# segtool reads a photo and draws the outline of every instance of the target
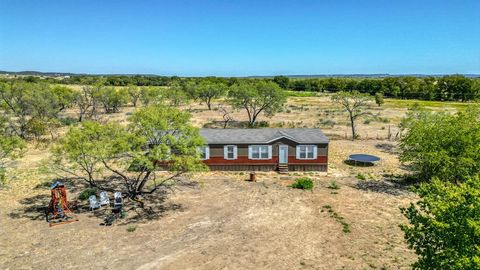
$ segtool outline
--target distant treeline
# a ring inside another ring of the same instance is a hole
[[[55,83],[88,85],[101,84],[107,86],[126,86],[130,85],[143,86],[168,86],[174,84],[181,84],[190,82],[207,81],[214,83],[221,83],[230,86],[242,80],[262,80],[273,81],[285,90],[298,91],[321,92],[357,91],[370,94],[381,93],[385,96],[406,99],[414,99],[448,101],[466,101],[475,100],[480,98],[480,79],[476,79],[468,78],[462,75],[451,75],[440,77],[415,77],[409,76],[397,77],[375,78],[297,78],[293,79],[285,76],[278,76],[271,78],[242,78],[206,77],[202,78],[194,77],[188,77],[144,76],[127,76],[123,75],[103,76],[80,75],[62,78],[61,80],[54,78],[41,79],[38,77],[24,77],[21,79],[31,82],[36,82],[42,80],[50,81]]]

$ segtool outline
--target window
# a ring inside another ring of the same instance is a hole
[[[225,145],[224,148],[224,159],[230,160],[237,159],[237,146],[235,145]]]
[[[267,145],[253,145],[249,146],[249,159],[271,159],[271,146]]]
[[[209,159],[209,146],[201,146],[203,147],[199,147],[198,150],[200,155],[200,159],[202,160],[206,160]]]
[[[315,145],[298,145],[297,148],[297,159],[315,159],[317,155],[317,146]]]

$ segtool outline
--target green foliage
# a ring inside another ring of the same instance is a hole
[[[5,117],[9,120],[9,129],[16,135],[24,139],[28,138],[32,135],[34,136],[52,128],[51,124],[56,122],[54,119],[58,118],[59,113],[71,105],[74,97],[73,90],[65,87],[52,86],[42,83],[31,83],[12,81],[8,83],[0,83],[0,109],[2,109]],[[31,134],[32,130],[36,134]]]
[[[366,176],[362,173],[358,173],[356,177],[357,179],[362,180],[366,180]]]
[[[322,213],[325,209],[329,213],[330,217],[334,218],[336,221],[342,225],[342,231],[345,233],[349,233],[351,232],[350,228],[350,224],[345,221],[344,217],[340,216],[337,212],[335,212],[331,205],[325,205],[323,206],[322,207]]]
[[[419,180],[427,181],[434,177],[449,181],[462,181],[474,176],[480,172],[480,109],[472,107],[466,111],[455,114],[429,112],[417,109],[413,109],[408,113],[408,117],[402,122],[402,128],[406,131],[401,139],[400,146],[400,160],[410,165],[417,174]]]
[[[139,87],[133,86],[134,85],[129,85],[127,89],[127,92],[129,96],[129,98],[132,103],[134,107],[137,107],[139,101],[140,101],[142,93]]]
[[[308,190],[312,190],[314,186],[314,184],[312,180],[309,178],[307,177],[297,178],[296,180],[290,187],[298,189]]]
[[[135,112],[129,119],[130,124],[126,127],[113,123],[101,124],[97,122],[84,121],[80,126],[72,127],[53,149],[55,161],[59,168],[86,181],[92,186],[99,186],[98,180],[103,178],[107,173],[115,176],[125,182],[126,192],[132,199],[141,194],[149,194],[161,187],[171,183],[172,178],[186,172],[204,170],[206,166],[200,161],[197,148],[204,145],[203,139],[199,134],[199,130],[190,125],[190,115],[175,108],[157,105],[143,108]],[[162,166],[171,172],[173,176],[162,179],[158,178],[155,170],[158,166]],[[140,164],[135,171],[130,170],[132,163]]]
[[[142,87],[140,90],[140,101],[141,101],[143,105],[147,106],[153,103],[158,104],[158,103],[162,103],[163,99],[162,94],[162,89],[158,87]]]
[[[401,209],[410,224],[400,226],[410,247],[414,250],[419,257],[417,262],[413,265],[414,269],[480,269],[480,177],[463,179],[464,182],[457,185],[434,178],[431,183],[423,183],[414,191],[419,195],[420,199],[417,203]]]
[[[288,77],[284,76],[275,76],[273,79],[273,80],[277,85],[283,89],[287,90],[289,86],[289,83],[290,79]]]
[[[332,180],[329,185],[328,188],[331,189],[336,190],[340,189],[340,187],[336,181],[334,180]]]
[[[120,89],[112,87],[100,87],[99,91],[97,92],[95,97],[103,106],[105,113],[114,113],[119,111],[120,107],[124,106],[128,101],[129,94],[126,89],[122,88]]]
[[[263,112],[267,116],[272,116],[279,111],[280,111],[283,105],[286,101],[286,96],[284,90],[274,83],[269,81],[260,80],[258,81],[251,81],[234,84],[230,90],[229,97],[230,97],[229,101],[233,107],[240,109],[245,109],[248,115],[250,125],[254,126],[257,120],[258,115]]]
[[[127,232],[132,232],[136,231],[137,227],[137,225],[128,225],[127,230],[126,228]]]
[[[97,189],[93,188],[88,188],[84,190],[80,193],[78,198],[81,200],[85,200],[90,199],[88,198],[92,195],[96,195]]]
[[[206,79],[201,81],[197,84],[189,85],[190,95],[195,99],[199,99],[204,102],[207,106],[210,111],[211,107],[212,100],[220,97],[224,95],[227,89],[227,85],[223,83],[216,83]]]
[[[375,93],[375,102],[379,107],[384,104],[384,99],[383,94],[382,92],[379,92]]]
[[[177,83],[175,83],[163,91],[163,97],[168,101],[171,106],[176,107],[188,104],[190,102],[190,98],[187,92],[186,87],[185,85],[181,85]]]

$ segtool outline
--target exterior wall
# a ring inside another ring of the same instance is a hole
[[[317,144],[317,159],[296,159],[296,149],[297,143],[285,138],[281,139],[271,143],[272,147],[272,159],[248,159],[248,146],[252,144],[237,144],[237,159],[233,160],[228,160],[224,159],[224,145],[209,145],[210,150],[210,158],[204,161],[210,168],[212,170],[224,170],[247,171],[257,171],[255,170],[267,171],[276,170],[279,160],[278,153],[279,145],[288,145],[288,160],[289,170],[296,171],[326,171],[328,162],[328,144]],[[269,145],[267,144],[257,144],[260,145]]]

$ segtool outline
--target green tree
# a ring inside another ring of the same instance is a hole
[[[185,85],[182,85],[178,83],[175,83],[163,91],[163,98],[168,101],[168,102],[171,106],[176,107],[189,104],[190,98],[187,92],[186,87]]]
[[[273,79],[274,82],[283,89],[286,90],[288,89],[289,85],[289,83],[290,79],[288,77],[284,76],[275,76]]]
[[[366,94],[359,93],[358,91],[346,92],[342,91],[333,95],[331,99],[335,103],[339,105],[348,113],[349,117],[352,134],[352,140],[356,139],[358,136],[356,129],[356,120],[370,113],[364,111],[364,109],[368,107],[368,104],[372,101],[372,97],[370,95]]]
[[[431,183],[423,183],[415,190],[421,199],[415,204],[411,203],[407,208],[402,208],[401,211],[408,220],[410,224],[400,226],[410,247],[414,250],[419,257],[412,267],[416,269],[480,269],[480,177],[462,179],[463,183],[457,185],[434,178]]]
[[[31,134],[28,132],[32,130],[33,120],[35,123],[35,130],[48,130],[50,127],[49,123],[53,123],[58,117],[59,113],[71,105],[74,95],[72,91],[64,87],[52,87],[43,83],[30,83],[11,81],[10,83],[0,83],[0,107],[3,111],[5,116],[9,119],[9,128],[18,136],[26,140]],[[44,127],[39,128],[40,124]]]
[[[165,186],[172,184],[174,179],[185,172],[206,169],[199,157],[197,149],[204,144],[203,139],[199,134],[199,130],[190,124],[190,115],[172,107],[156,106],[149,106],[136,111],[129,119],[130,123],[127,128],[115,123],[103,124],[95,122],[83,122],[79,127],[72,127],[53,149],[56,165],[63,171],[76,176],[86,181],[93,186],[100,186],[98,179],[112,179],[107,176],[113,175],[115,179],[120,179],[124,187],[124,192],[135,201],[139,195],[146,196]],[[160,166],[170,171],[170,175],[163,178],[155,171]]]
[[[162,103],[163,98],[162,95],[162,89],[159,87],[152,86],[148,87],[142,87],[140,90],[140,100],[144,106],[147,106],[153,103]]]
[[[96,96],[103,106],[105,113],[114,113],[119,112],[120,107],[124,106],[128,101],[128,92],[123,88],[106,87],[102,87]]]
[[[212,99],[215,99],[220,97],[224,94],[226,90],[226,86],[222,83],[213,83],[206,81],[202,81],[197,85],[193,87],[197,88],[195,90],[195,96],[206,103],[208,110],[211,110]]]
[[[384,104],[384,99],[383,94],[382,92],[379,92],[375,93],[375,102],[379,107]]]
[[[229,97],[229,101],[234,108],[245,109],[248,115],[249,123],[250,126],[254,126],[260,113],[263,113],[267,116],[272,116],[280,110],[286,101],[286,95],[283,89],[282,89],[276,84],[270,81],[250,81],[246,82],[243,82],[233,85],[230,90]]]
[[[141,96],[141,92],[140,88],[136,86],[130,85],[129,87],[128,85],[127,91],[131,101],[134,107],[137,107],[138,101],[140,100]]]
[[[410,165],[413,171],[417,172],[419,180],[427,181],[434,177],[450,181],[461,181],[474,176],[480,172],[480,109],[472,107],[465,111],[454,114],[429,112],[417,109],[411,110],[402,124],[402,128],[405,132],[400,141],[400,160],[405,163]]]
[[[8,130],[7,119],[0,117],[0,129],[1,127],[0,134],[0,187],[5,183],[5,175],[7,168],[7,163],[10,161],[19,157],[23,154],[23,150],[25,149],[25,144],[23,140],[19,137],[15,135],[9,133]]]

